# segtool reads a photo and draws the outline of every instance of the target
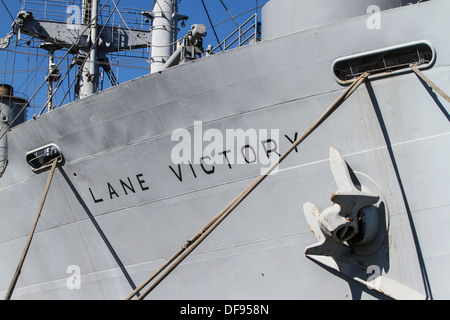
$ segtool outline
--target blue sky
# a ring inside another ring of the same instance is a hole
[[[19,53],[15,54],[11,51],[0,50],[0,83],[13,84],[17,93],[30,97],[36,88],[40,86],[45,76],[48,59],[43,56],[46,52],[42,49],[31,48],[26,47],[23,42],[17,51],[28,52],[32,55]],[[223,5],[223,3],[239,23],[245,22],[255,11],[255,7],[264,5],[270,0],[221,0],[203,0],[213,24],[218,24],[215,29],[220,40],[222,40],[236,29],[236,25]],[[209,43],[216,47],[217,41],[205,11],[201,0],[182,0],[179,4],[179,13],[190,17],[185,26],[178,35],[178,39],[186,34],[192,24],[201,23],[208,27],[208,34],[204,41],[205,48]],[[4,5],[5,4],[15,19],[22,6],[21,0],[0,0],[0,38],[5,37],[11,29],[12,20]],[[126,67],[127,61],[123,59],[125,67],[116,70],[120,83],[124,82],[133,78],[147,73],[145,63],[138,69]],[[121,0],[117,6],[121,9],[125,7],[151,10],[153,6],[153,0]],[[45,95],[45,85],[35,100],[34,104],[44,103]],[[13,38],[8,49],[13,51],[15,47],[15,38]],[[40,66],[37,73],[30,74],[30,70],[36,68],[36,65]],[[61,63],[62,73],[68,63]],[[61,56],[66,52],[60,51],[56,56]],[[105,87],[109,87],[109,82],[105,80]],[[29,110],[32,115],[36,110]],[[72,0],[66,1],[72,4]],[[103,4],[108,0],[102,0]],[[44,0],[34,0],[44,2]],[[56,63],[60,62],[56,58]],[[14,59],[16,63],[13,67]],[[115,0],[116,4],[119,0]]]

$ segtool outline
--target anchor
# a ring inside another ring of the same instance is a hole
[[[336,149],[332,147],[330,149],[330,156],[331,170],[335,181],[338,187],[338,191],[332,195],[331,200],[334,204],[321,212],[314,204],[308,202],[303,205],[304,213],[309,226],[318,240],[318,242],[306,248],[305,254],[310,255],[339,256],[349,255],[352,251],[352,245],[355,243],[361,244],[370,242],[375,236],[378,230],[379,222],[377,210],[373,205],[379,201],[380,197],[369,192],[364,192],[358,189],[352,180],[349,169],[346,162]]]
[[[351,172],[346,162],[336,149],[330,147],[330,156],[331,170],[338,188],[337,192],[332,195],[331,200],[334,204],[321,212],[314,204],[308,202],[303,205],[304,213],[310,228],[316,237],[318,242],[306,248],[305,253],[308,258],[332,269],[356,281],[365,285],[371,290],[375,290],[394,299],[407,299],[422,300],[426,298],[424,294],[413,289],[402,283],[392,279],[382,273],[382,268],[377,265],[370,264],[377,262],[377,257],[384,256],[382,248],[385,243],[388,231],[384,215],[386,214],[385,209],[380,209],[383,207],[384,197],[376,195],[363,184],[358,189],[352,179]],[[379,270],[378,274],[367,277],[368,271]],[[379,206],[375,205],[382,198]]]

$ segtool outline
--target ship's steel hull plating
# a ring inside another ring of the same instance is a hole
[[[32,172],[24,158],[28,151],[53,143],[64,154],[64,163],[57,167],[37,230],[13,297],[19,299],[122,299],[145,279],[216,215],[260,173],[260,165],[249,163],[237,164],[224,160],[222,164],[192,163],[174,164],[170,154],[177,143],[171,140],[172,131],[185,127],[192,135],[214,128],[225,134],[227,129],[279,130],[278,143],[261,138],[251,148],[280,154],[346,89],[335,80],[331,66],[337,58],[424,39],[432,44],[437,54],[433,67],[423,72],[448,93],[450,79],[450,27],[448,16],[450,1],[442,0],[383,11],[381,29],[371,30],[366,25],[367,15],[266,40],[179,66],[134,80],[58,109],[19,126],[8,133],[8,166],[0,182],[0,275],[0,292],[6,292],[20,256],[44,189],[48,171]],[[146,298],[153,299],[334,299],[385,298],[383,294],[353,279],[351,274],[328,268],[305,254],[305,249],[318,241],[305,220],[304,202],[314,203],[321,211],[332,205],[329,197],[338,190],[330,168],[329,147],[337,149],[360,182],[382,199],[386,217],[387,235],[376,257],[360,255],[360,266],[377,266],[364,271],[367,281],[376,269],[387,277],[429,298],[449,298],[450,294],[448,231],[450,227],[449,178],[450,139],[448,105],[412,72],[408,72],[367,81],[328,119],[284,161],[275,174],[271,175],[233,211],[231,215]],[[250,148],[237,142],[233,150],[221,149],[230,157]]]

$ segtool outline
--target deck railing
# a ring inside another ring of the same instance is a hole
[[[219,52],[225,51],[234,48],[240,47],[247,44],[259,41],[260,39],[260,24],[258,21],[258,15],[255,13],[220,43],[209,52],[214,53],[219,50]]]

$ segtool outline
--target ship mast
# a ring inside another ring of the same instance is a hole
[[[152,43],[151,60],[151,73],[160,72],[163,68],[165,63],[171,56],[173,54],[176,43],[178,30],[177,27],[177,23],[180,17],[178,15],[178,0],[154,0],[153,12],[151,14],[153,19],[152,30]]]
[[[97,17],[98,11],[97,0],[83,0],[83,23],[87,25],[90,24],[90,52],[86,58],[87,60],[82,71],[81,76],[81,80],[79,86],[80,89],[79,94],[80,99],[84,98],[98,91],[99,67],[97,63],[97,44],[98,30],[97,32],[98,25],[98,21]]]
[[[50,111],[53,109],[53,87],[54,83],[58,81],[61,77],[60,72],[56,66],[54,56],[55,51],[60,49],[60,45],[59,47],[56,43],[47,42],[40,45],[40,48],[47,50],[49,54],[49,72],[47,78],[47,100],[48,98],[47,106],[47,110]]]
[[[82,0],[82,10],[75,5],[69,6],[65,12],[68,16],[67,21],[52,21],[44,19],[35,19],[33,13],[24,9],[19,12],[13,26],[13,33],[17,35],[22,33],[45,42],[41,47],[49,51],[50,56],[48,84],[48,102],[46,106],[48,110],[53,109],[52,98],[54,91],[50,84],[59,80],[57,67],[54,63],[52,56],[55,50],[64,49],[75,56],[73,64],[77,64],[82,68],[77,75],[78,81],[74,91],[80,99],[90,96],[99,90],[99,67],[101,66],[108,75],[112,74],[109,63],[106,57],[108,53],[145,48],[151,43],[151,31],[139,30],[133,30],[108,24],[111,14],[103,25],[99,25],[98,15],[100,11],[97,0]],[[35,2],[39,6],[44,6],[44,13],[47,9],[46,3]],[[114,86],[118,81],[113,81]],[[60,8],[59,4],[55,12]],[[38,13],[39,8],[35,8]]]

